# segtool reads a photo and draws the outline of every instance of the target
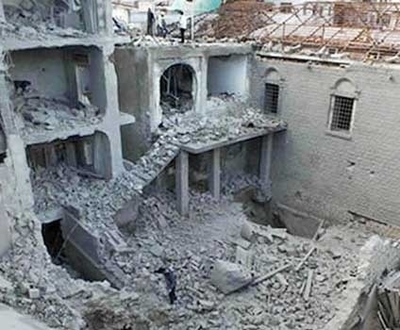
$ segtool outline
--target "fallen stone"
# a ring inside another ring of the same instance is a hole
[[[13,290],[13,286],[12,283],[5,279],[1,276],[0,277],[0,291],[6,292],[7,291],[11,291]]]
[[[251,224],[247,222],[245,222],[242,226],[240,234],[241,237],[251,242],[253,237],[253,228]]]
[[[30,299],[39,299],[40,297],[40,293],[39,289],[35,288],[31,288],[30,290],[29,288],[28,295]]]
[[[251,269],[253,262],[253,253],[249,250],[247,250],[239,246],[236,246],[236,254],[235,258],[236,262],[237,263],[246,267],[246,268]]]
[[[199,300],[198,302],[202,310],[210,311],[214,309],[215,307],[215,303],[213,301],[207,300]]]
[[[219,260],[215,262],[213,270],[211,276],[211,283],[221,291],[225,294],[228,294],[236,291],[250,284],[253,280],[253,278],[249,272],[243,267],[237,264],[226,261]]]

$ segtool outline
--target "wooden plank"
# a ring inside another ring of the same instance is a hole
[[[315,249],[316,251],[316,246],[315,248],[314,244],[305,256],[296,267],[295,270],[298,271],[300,270],[303,265],[311,255],[314,251]]]
[[[252,286],[254,286],[270,278],[271,278],[277,274],[286,270],[292,267],[292,265],[291,264],[287,264],[283,266],[276,269],[277,270],[272,271],[265,275],[255,279],[252,283]]]
[[[308,301],[310,297],[311,293],[312,284],[313,274],[313,270],[309,270],[305,288],[304,294],[303,296],[305,301]]]

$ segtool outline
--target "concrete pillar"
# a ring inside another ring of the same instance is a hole
[[[211,192],[213,197],[217,200],[221,199],[220,198],[220,148],[217,148],[212,150],[211,163],[211,167],[209,175],[209,188]]]
[[[260,154],[260,164],[259,175],[262,187],[263,192],[269,195],[271,194],[271,185],[270,174],[271,162],[273,143],[273,133],[269,133],[268,135],[262,137],[261,149]]]
[[[70,142],[67,142],[66,145],[66,161],[68,165],[73,167],[77,167],[76,149],[74,143]]]
[[[45,156],[46,166],[56,166],[57,164],[57,157],[54,145],[50,145],[45,147],[44,146],[44,150]]]
[[[189,162],[188,153],[182,150],[178,156],[177,156],[175,164],[176,164],[176,171],[175,175],[176,179],[176,184],[177,206],[178,212],[182,215],[187,215],[189,211]]]
[[[120,129],[120,116],[118,98],[118,87],[116,71],[114,65],[110,59],[114,51],[114,45],[108,45],[103,47],[103,63],[105,91],[106,106],[104,119],[103,120],[103,127],[102,131],[107,135],[110,144],[111,166],[112,176],[116,176],[124,171],[123,162]]]
[[[2,256],[7,250],[9,246],[11,238],[10,226],[9,219],[4,206],[2,199],[3,193],[0,186],[0,256]]]
[[[93,156],[94,158],[94,169],[96,173],[102,176],[107,179],[111,179],[113,175],[112,170],[112,165],[110,155],[112,154],[110,137],[106,134],[102,132],[96,132],[94,136]]]
[[[106,34],[112,36],[114,32],[113,29],[113,25],[112,14],[113,10],[112,6],[112,2],[107,0],[102,0],[103,2],[103,10],[105,23],[104,30]]]

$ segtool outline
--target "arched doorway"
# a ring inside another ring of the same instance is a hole
[[[163,115],[168,115],[176,113],[183,113],[193,109],[194,101],[194,97],[196,89],[196,84],[195,73],[191,66],[184,64],[176,64],[167,68],[161,76],[160,81],[160,105],[162,109]]]

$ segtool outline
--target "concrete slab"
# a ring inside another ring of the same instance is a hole
[[[43,324],[35,320],[29,316],[23,315],[12,309],[6,305],[0,304],[0,323],[2,329],[13,330],[50,330],[50,328]]]
[[[233,139],[228,139],[230,138],[225,137],[219,140],[211,141],[207,143],[195,143],[181,144],[179,147],[187,152],[194,154],[198,154],[209,151],[214,149],[223,147],[242,142],[267,135],[271,133],[286,130],[286,128],[278,127],[273,128],[259,129],[255,129],[253,132],[241,135],[239,135]]]

